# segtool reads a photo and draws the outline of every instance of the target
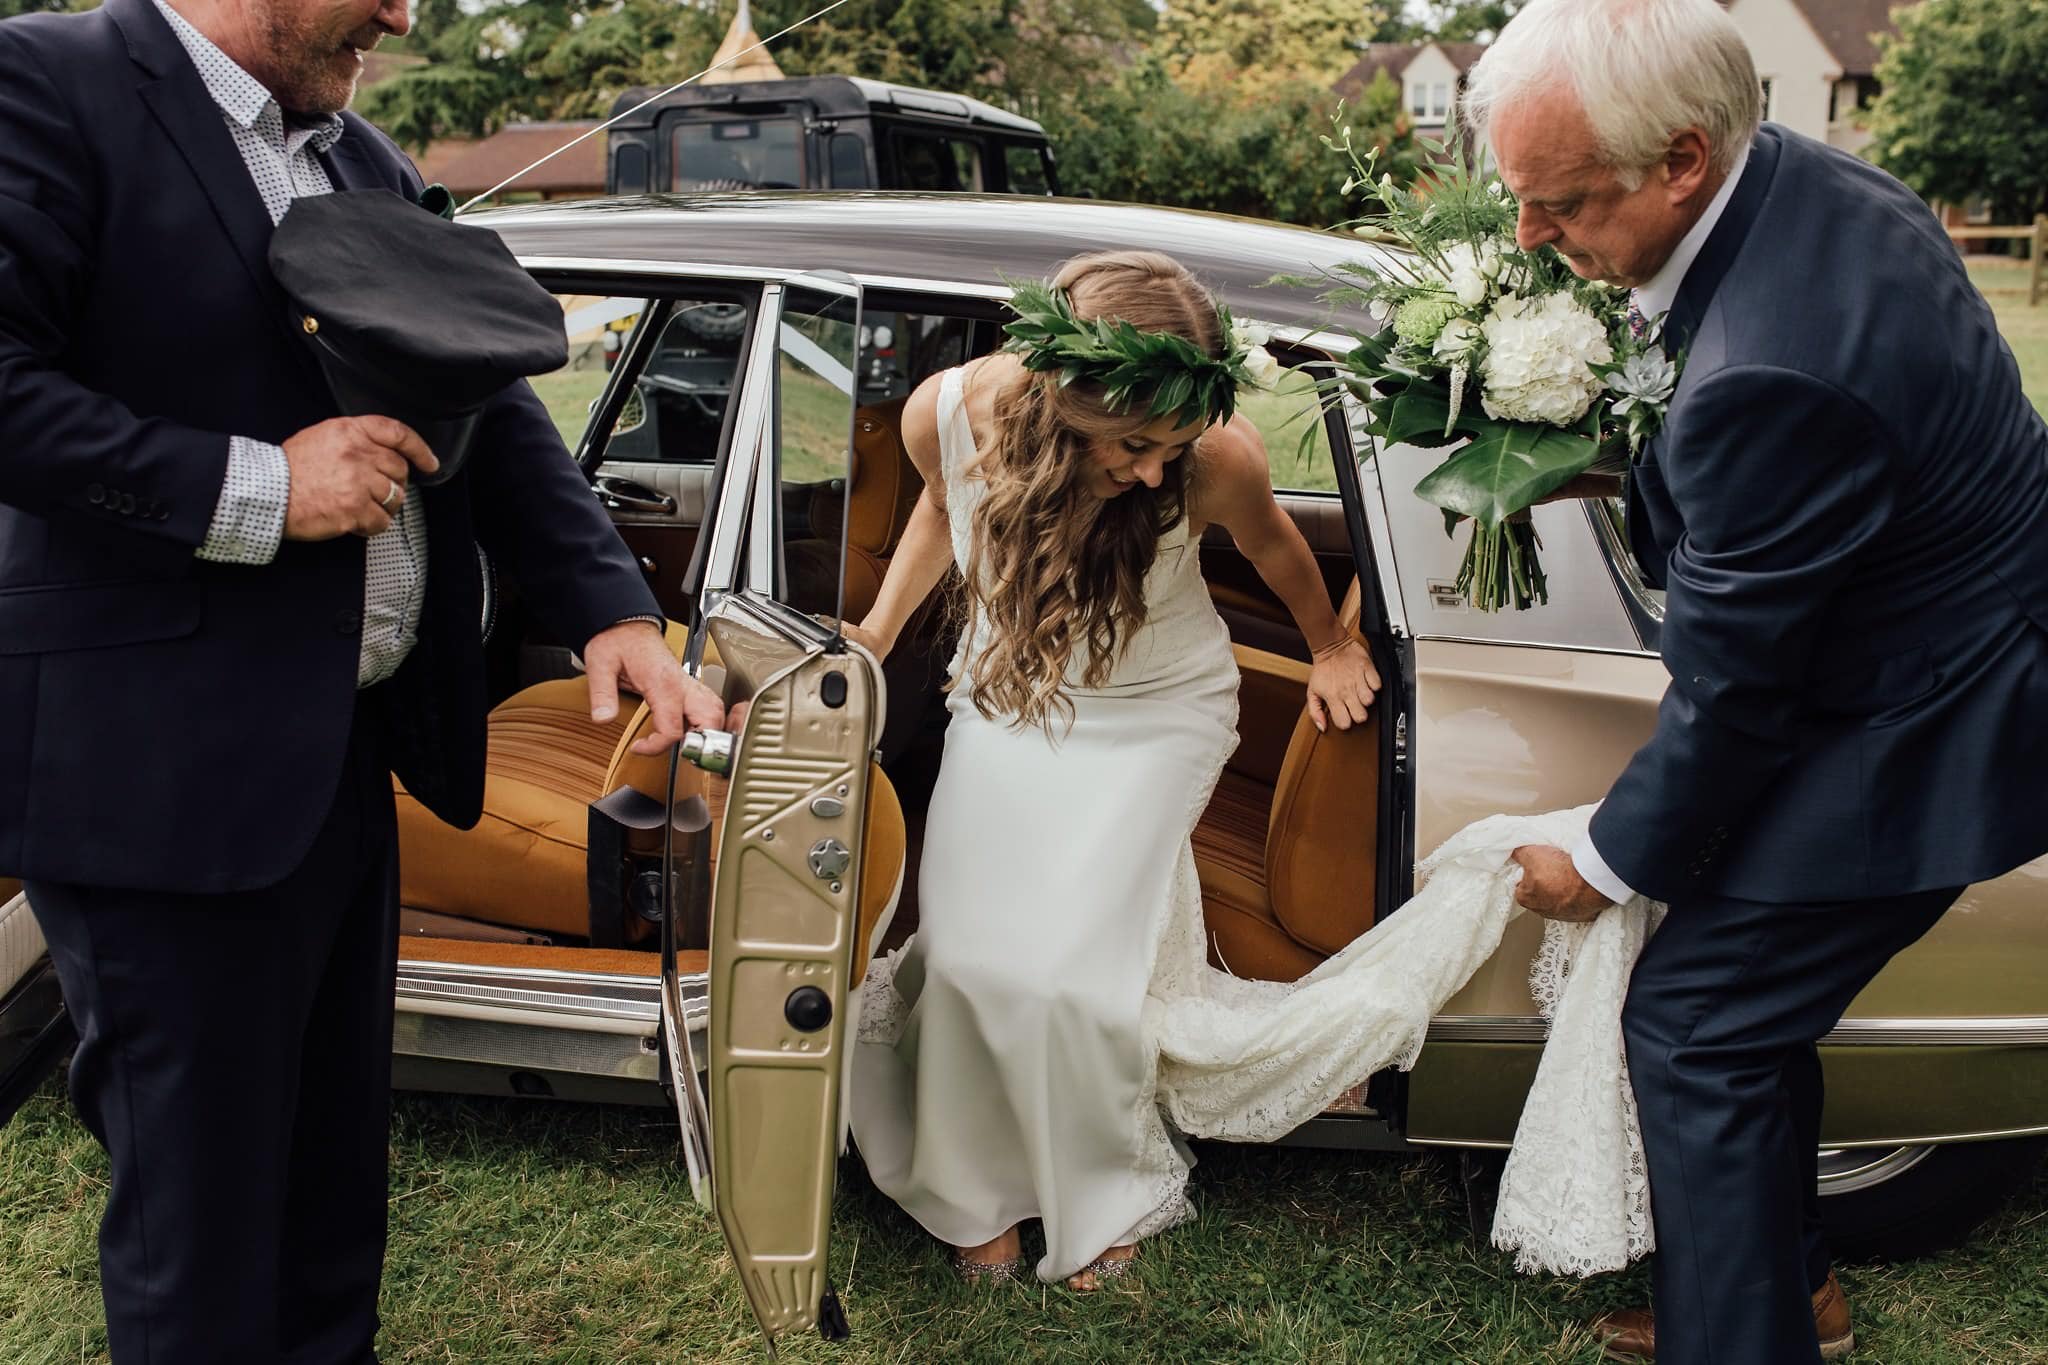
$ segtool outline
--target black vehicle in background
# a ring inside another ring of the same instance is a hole
[[[678,90],[614,123],[609,130],[607,189],[612,194],[891,190],[1055,195],[1059,190],[1053,151],[1042,125],[972,98],[848,76],[820,76],[699,85]],[[716,444],[747,323],[744,308],[705,298],[676,308],[667,318],[613,442],[621,458],[663,459]],[[873,313],[862,331],[859,398],[876,402],[896,388],[905,361],[898,344],[916,346],[915,328],[889,313]],[[605,364],[615,363],[637,318],[621,318],[607,337]],[[636,88],[619,97],[613,116],[633,110],[654,92]]]
[[[701,190],[774,189],[962,191],[1043,195],[1059,193],[1054,157],[1044,129],[1036,122],[968,97],[846,76],[820,76],[685,87],[613,124],[609,132],[607,191],[619,195]],[[614,107],[614,116],[633,109],[653,92],[638,88],[624,93]]]

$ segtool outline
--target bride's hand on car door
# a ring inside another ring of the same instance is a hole
[[[842,632],[846,639],[861,646],[873,655],[878,664],[885,661],[893,645],[893,640],[886,639],[866,625],[842,624]]]
[[[1333,721],[1340,731],[1367,720],[1370,705],[1381,686],[1381,681],[1363,644],[1355,639],[1349,639],[1315,656],[1307,686],[1307,704],[1311,719],[1319,731],[1326,732]]]

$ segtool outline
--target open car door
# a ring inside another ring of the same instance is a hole
[[[879,668],[839,635],[845,520],[817,511],[849,487],[860,289],[842,276],[803,276],[767,288],[739,413],[736,451],[752,448],[752,465],[737,459],[718,494],[686,666],[699,668],[709,643],[725,673],[726,700],[741,719],[732,733],[693,732],[682,745],[682,760],[725,777],[704,789],[680,763],[672,785],[664,977],[670,1063],[693,1167],[708,1139],[709,1190],[751,1307],[769,1338],[816,1324],[832,1336],[845,1332],[826,1269],[830,1221],[857,990],[888,887],[871,887],[870,818],[881,776],[873,761],[884,712]],[[703,1054],[699,1056],[675,965],[676,947],[701,920],[709,890],[709,961]],[[900,878],[901,837],[881,876]]]

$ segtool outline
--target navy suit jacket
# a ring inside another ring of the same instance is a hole
[[[0,871],[25,878],[179,892],[243,891],[276,883],[303,858],[337,788],[354,712],[366,560],[361,538],[285,544],[265,567],[222,565],[198,559],[224,479],[230,434],[277,442],[338,413],[265,261],[272,224],[221,115],[180,43],[149,0],[112,0],[87,15],[37,15],[0,23]],[[474,824],[481,806],[486,712],[480,621],[479,534],[556,636],[577,646],[618,619],[660,610],[529,387],[520,383],[487,407],[462,472],[424,495],[430,559],[419,644],[387,691],[394,766],[409,789],[452,824]],[[418,177],[398,147],[352,114],[325,163],[335,188],[418,192]]]
[[[1898,182],[1856,158],[1766,124],[1728,206],[1683,282],[1665,337],[1684,365],[1664,429],[1631,473],[1628,521],[1637,556],[1668,595],[1660,646],[1671,680],[1652,740],[1635,755],[1593,820],[1593,843],[1616,874],[1638,891],[1669,901],[1708,892],[1770,902],[1849,900],[1956,886],[1998,875],[2048,850],[2048,496],[2048,431],[2022,392],[2015,360],[1933,214]]]

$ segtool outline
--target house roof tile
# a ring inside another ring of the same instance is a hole
[[[425,181],[444,183],[457,198],[486,191],[577,136],[597,126],[598,120],[513,123],[480,140],[443,140],[431,144],[417,162]],[[605,189],[607,142],[603,136],[592,137],[520,178],[510,189],[556,195],[579,193],[600,194]]]
[[[1863,76],[1874,72],[1880,55],[1871,35],[1895,30],[1889,13],[1901,0],[1794,0],[1822,41],[1840,64],[1845,76]]]
[[[1460,73],[1467,72],[1485,51],[1485,44],[1473,42],[1451,42],[1432,41],[1421,43],[1368,43],[1361,59],[1335,83],[1334,91],[1347,98],[1355,98],[1369,85],[1379,71],[1384,70],[1392,80],[1398,81],[1412,61],[1426,48],[1434,46],[1439,49]]]

